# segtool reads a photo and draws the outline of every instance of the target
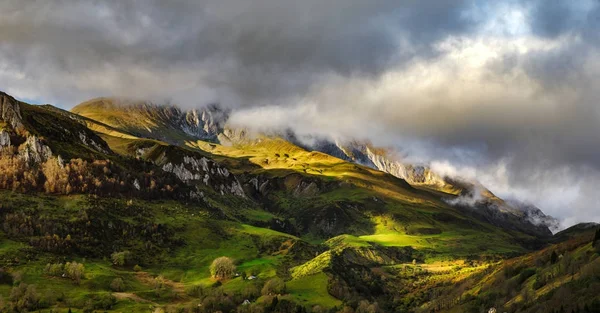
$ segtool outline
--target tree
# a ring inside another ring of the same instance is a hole
[[[235,273],[236,268],[234,264],[232,259],[224,256],[218,258],[213,261],[210,267],[210,272],[212,277],[218,280],[221,280],[231,278]]]
[[[14,287],[11,291],[10,298],[15,305],[19,312],[24,311],[30,310],[31,311],[37,309],[40,301],[40,296],[37,292],[35,285],[28,285],[24,283],[20,283],[19,285]]]
[[[84,275],[84,265],[76,262],[68,262],[65,264],[65,268],[66,276],[72,279],[77,284],[79,284]]]
[[[286,290],[286,286],[284,281],[282,279],[278,278],[273,278],[266,282],[263,287],[261,291],[262,296],[263,295],[284,294]]]

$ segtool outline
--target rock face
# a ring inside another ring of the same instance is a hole
[[[80,131],[79,136],[78,136],[82,144],[94,149],[98,151],[103,153],[108,154],[110,153],[108,149],[106,149],[103,145],[88,137],[85,133],[81,132]]]
[[[2,147],[9,147],[11,144],[10,136],[9,133],[3,130],[0,130],[0,149],[2,149]]]
[[[0,91],[0,120],[4,121],[10,125],[15,129],[20,128],[23,126],[22,122],[22,118],[19,105],[19,102],[12,97]]]
[[[233,195],[241,197],[245,197],[244,191],[238,179],[225,168],[216,162],[205,157],[200,157],[193,155],[183,155],[179,161],[168,158],[166,151],[152,162],[162,167],[163,170],[174,174],[182,181],[188,184],[201,184],[210,187],[216,191],[223,195]],[[138,153],[144,153],[144,151],[138,151]]]
[[[507,205],[517,210],[521,211],[524,215],[525,219],[535,226],[544,228],[545,226],[553,232],[557,231],[560,227],[560,222],[555,218],[551,216],[544,214],[542,210],[535,206],[531,204],[524,203],[516,200],[510,200],[506,201]]]
[[[52,155],[51,149],[41,141],[38,137],[34,136],[28,136],[26,142],[22,144],[19,148],[19,156],[27,162],[32,163],[39,163],[47,161]]]
[[[174,106],[161,106],[145,103],[130,107],[128,110],[134,110],[141,111],[147,118],[171,129],[177,129],[186,134],[192,137],[204,140],[212,141],[216,141],[223,128],[224,124],[228,117],[228,111],[222,109],[217,105],[211,105],[205,108],[186,111]],[[172,139],[159,133],[152,134],[159,139],[169,142],[174,143]]]
[[[437,186],[441,187],[447,184],[446,183],[443,178],[431,171],[430,168],[422,165],[416,165],[408,164],[386,157],[386,155],[377,153],[366,145],[366,153],[370,161],[374,164],[377,169],[403,179],[410,184],[415,185],[422,184],[432,186]]]
[[[206,108],[199,110],[195,109],[185,112],[181,112],[182,117],[180,118],[181,122],[179,124],[183,131],[194,137],[216,141],[224,126],[229,114],[229,112],[220,108],[218,105],[211,105]]]
[[[402,179],[412,185],[425,185],[437,187],[442,187],[447,185],[446,181],[440,176],[431,171],[429,167],[422,165],[414,165],[403,162],[401,158],[386,150],[374,148],[368,144],[357,142],[342,143],[337,141],[334,142],[321,140],[316,143],[311,149],[325,153],[344,160],[364,165],[385,172]]]

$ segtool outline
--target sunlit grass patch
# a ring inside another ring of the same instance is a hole
[[[342,303],[340,300],[335,298],[328,293],[327,288],[328,280],[327,275],[323,273],[304,277],[292,280],[287,282],[287,289],[290,295],[301,303],[307,305],[320,305],[327,308],[341,305]]]

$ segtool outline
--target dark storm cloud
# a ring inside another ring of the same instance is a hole
[[[344,75],[379,75],[393,64],[432,52],[430,45],[449,35],[472,30],[474,22],[462,14],[473,4],[467,0],[444,1],[400,1],[384,0],[368,1],[316,0],[298,1],[258,0],[254,1],[220,0],[194,1],[33,1],[7,0],[0,3],[0,52],[9,66],[27,76],[58,75],[87,80],[94,79],[94,70],[100,77],[113,68],[130,71],[151,71],[165,76],[190,69],[199,71],[198,77],[186,75],[179,85],[208,87],[231,93],[240,101],[249,102],[271,100],[292,94],[302,93],[323,74],[331,72]],[[92,84],[82,92],[84,97],[114,93],[122,95],[134,88],[134,96],[162,96],[144,93],[154,90],[145,86],[145,81],[139,75],[132,77],[115,75],[112,86],[96,87]],[[68,105],[81,99],[55,95]],[[181,98],[188,105],[198,105],[193,92],[191,99]],[[164,95],[176,94],[182,90],[163,90]]]
[[[549,38],[553,38],[559,36],[570,33],[585,35],[586,39],[597,38],[597,28],[600,22],[600,3],[596,0],[567,1],[555,0],[537,0],[535,1],[524,1],[525,6],[529,7],[531,26],[532,30],[536,35]]]
[[[574,12],[573,5],[567,1],[555,0],[535,1],[531,12],[532,30],[538,35],[546,37],[556,37],[568,31],[572,31],[574,27],[578,26],[577,24],[582,22],[576,12]]]

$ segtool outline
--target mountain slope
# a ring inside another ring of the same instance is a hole
[[[526,253],[535,247],[545,245],[548,239],[531,224],[501,213],[451,205],[447,200],[461,196],[414,186],[393,175],[320,152],[306,150],[281,136],[238,136],[242,131],[222,129],[212,143],[201,133],[186,132],[181,126],[185,113],[171,107],[141,106],[117,108],[102,104],[77,107],[81,115],[48,106],[32,106],[4,96],[0,154],[0,288],[0,309],[17,312],[50,308],[65,311],[70,307],[88,311],[146,312],[148,308],[168,310],[192,308],[201,312],[252,310],[259,312],[333,311],[370,307],[376,312],[414,311],[428,302],[424,295],[435,290],[403,287],[422,283],[415,271],[409,278],[398,272],[404,268],[433,267],[440,262],[462,263],[474,260],[480,264],[468,270],[499,265],[497,260]],[[238,275],[219,280],[210,274],[211,261],[223,255],[232,258]],[[62,272],[75,261],[84,265],[84,275]],[[219,138],[233,138],[240,139],[221,146]],[[288,287],[284,290],[272,291],[281,281]]]
[[[214,105],[201,110],[195,110],[183,111],[177,107],[171,106],[158,105],[146,102],[123,101],[107,98],[98,98],[83,103],[72,108],[72,112],[96,121],[127,132],[139,137],[150,138],[176,144],[191,139],[201,139],[215,142],[228,116],[227,112]]]
[[[437,198],[456,206],[472,215],[502,227],[512,228],[518,231],[543,236],[551,235],[546,224],[539,221],[552,221],[539,212],[534,216],[516,206],[503,201],[479,184],[446,177],[440,177],[425,166],[406,164],[385,149],[377,149],[368,144],[354,142],[343,144],[321,140],[315,146],[309,147],[299,144],[292,134],[251,136],[244,131],[227,128],[227,114],[214,106],[201,111],[201,116],[209,116],[211,119],[202,119],[196,126],[210,127],[210,139],[214,141],[208,145],[197,142],[198,139],[206,140],[205,134],[196,135],[192,132],[187,131],[190,127],[185,116],[197,116],[199,111],[195,110],[184,112],[171,106],[161,106],[144,103],[125,103],[112,99],[101,98],[89,101],[75,107],[72,111],[91,118],[97,118],[100,123],[109,123],[113,126],[125,125],[126,130],[133,130],[143,137],[156,139],[161,138],[167,142],[178,143],[186,136],[193,136],[184,140],[188,147],[196,148],[214,154],[231,157],[224,161],[248,157],[257,147],[263,147],[262,152],[254,155],[252,161],[254,167],[270,169],[280,168],[299,170],[307,174],[322,176],[337,176],[331,168],[327,168],[321,164],[315,168],[293,158],[285,158],[286,148],[280,149],[283,142],[290,143],[296,150],[309,151],[314,149],[334,157],[330,160],[324,155],[313,154],[301,157],[311,163],[318,159],[325,160],[323,164],[352,162],[362,165],[355,168],[368,172],[373,168],[404,180],[414,187],[440,193]],[[219,146],[219,141],[228,145],[229,149]],[[141,130],[146,128],[153,131],[149,133]],[[343,169],[349,174],[354,170]],[[237,165],[231,167],[234,172]],[[371,185],[379,184],[371,181]],[[273,158],[277,153],[280,157]],[[156,132],[162,134],[157,137]],[[478,210],[473,211],[472,206]],[[107,133],[102,130],[97,131]]]

